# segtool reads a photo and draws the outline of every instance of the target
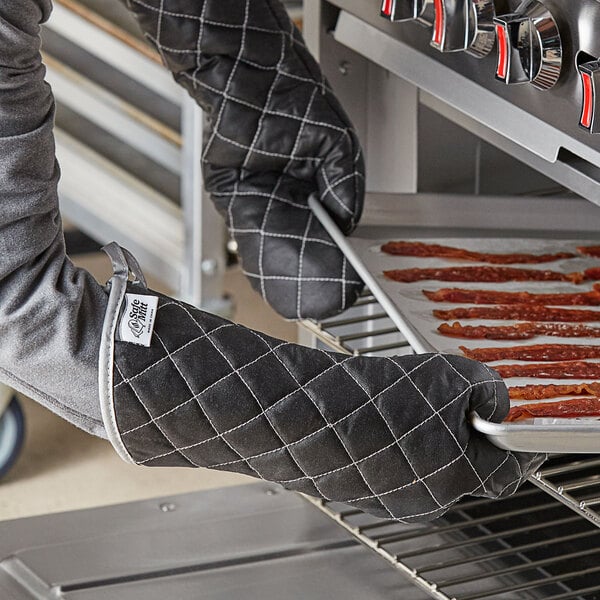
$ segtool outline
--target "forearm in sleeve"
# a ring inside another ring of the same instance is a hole
[[[0,3],[0,380],[34,399],[89,432],[104,436],[98,397],[97,368],[99,341],[107,299],[105,291],[86,271],[76,268],[66,256],[57,193],[59,170],[55,158],[53,131],[54,101],[50,88],[44,81],[45,70],[40,57],[39,24],[48,18],[51,10],[51,0],[13,0]]]

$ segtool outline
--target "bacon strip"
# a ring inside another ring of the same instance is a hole
[[[600,280],[600,267],[594,267],[586,269],[583,273],[583,276],[584,280],[590,281],[591,280]]]
[[[576,293],[543,293],[513,292],[489,290],[473,290],[457,288],[445,288],[435,291],[423,290],[423,294],[430,300],[436,302],[446,302],[480,304],[526,304],[560,306],[579,305],[596,306],[600,305],[600,285],[595,283],[593,291]]]
[[[538,305],[517,304],[502,306],[483,306],[449,309],[451,310],[434,310],[432,315],[441,320],[468,319],[513,320],[547,321],[562,322],[581,322],[600,321],[600,311],[554,308]]]
[[[562,384],[564,385],[549,384],[518,386],[509,388],[509,395],[512,400],[536,400],[552,398],[563,396],[581,395],[600,396],[600,381],[580,384]]]
[[[596,257],[600,258],[600,246],[583,246],[581,247],[577,247],[577,251],[581,253],[582,254],[594,257]]]
[[[591,417],[600,416],[600,398],[585,398],[546,403],[539,403],[527,404],[511,408],[505,422],[513,422],[538,417],[570,418],[581,417]]]
[[[600,363],[587,362],[583,361],[571,361],[567,362],[561,362],[539,363],[498,365],[494,366],[494,370],[503,378],[507,379],[513,377],[535,377],[541,379],[595,379],[600,378]]]
[[[460,267],[397,269],[384,271],[385,277],[394,281],[408,283],[426,280],[434,280],[460,282],[497,282],[520,281],[559,281],[580,284],[584,278],[584,274],[578,272],[566,274],[554,271],[537,269],[523,269],[507,267],[473,266]]]
[[[567,344],[538,344],[528,346],[524,345],[508,347],[478,348],[471,349],[460,345],[461,350],[466,357],[483,362],[489,362],[507,359],[529,361],[564,361],[595,358],[600,358],[600,346]]]
[[[437,328],[440,333],[447,336],[471,339],[492,339],[499,340],[522,339],[530,339],[540,335],[560,337],[600,337],[600,328],[562,323],[536,323],[532,322],[518,323],[506,326],[466,326],[456,322],[452,324],[444,323]]]
[[[523,254],[515,253],[501,254],[476,252],[450,246],[411,241],[391,241],[381,246],[381,251],[388,254],[401,256],[422,257],[429,257],[465,260],[493,264],[536,264],[556,261],[563,259],[573,258],[576,254],[565,252],[550,254]]]

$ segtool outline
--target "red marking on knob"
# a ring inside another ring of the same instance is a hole
[[[391,18],[393,0],[383,0],[382,13],[386,16]]]
[[[583,105],[581,118],[580,122],[582,126],[589,129],[591,126],[593,113],[594,95],[592,79],[589,73],[581,72],[580,74],[582,79],[583,87]]]
[[[435,20],[434,30],[433,37],[433,43],[439,46],[442,42],[443,37],[444,23],[445,16],[443,4],[443,0],[434,0]]]
[[[498,41],[498,62],[496,74],[498,78],[505,80],[508,73],[508,39],[506,30],[503,25],[497,24],[496,26],[496,30]]]

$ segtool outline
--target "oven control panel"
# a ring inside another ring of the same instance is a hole
[[[571,110],[561,110],[560,119],[570,118],[572,123],[589,134],[600,134],[600,109],[596,92],[600,92],[600,3],[596,0],[467,0],[382,0],[380,15],[393,23],[414,22],[427,27],[430,46],[442,53],[464,53],[466,61],[494,56],[494,68],[489,68],[489,57],[487,76],[513,87],[522,84],[540,91],[559,90],[560,105],[567,96]],[[478,74],[482,72],[480,67],[471,67]],[[465,61],[463,71],[469,72],[469,67]],[[516,103],[524,94],[515,94]]]

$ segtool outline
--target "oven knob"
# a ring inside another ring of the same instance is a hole
[[[600,105],[597,105],[597,100],[596,91],[600,92],[600,61],[592,61],[578,65],[578,69],[582,83],[583,95],[582,110],[579,125],[591,133],[600,133]]]
[[[495,9],[493,0],[434,0],[435,18],[431,45],[442,52],[449,52],[464,51],[479,58],[486,56],[491,50],[495,41],[494,24]]]
[[[499,16],[494,19],[498,44],[498,62],[496,72],[496,78],[508,84],[529,83],[542,90],[550,89],[557,81],[560,75],[562,62],[562,45],[558,28],[554,19],[546,7],[536,0],[528,0],[520,5],[515,13]]]
[[[415,21],[421,24],[429,26],[433,25],[434,17],[434,0],[382,0],[381,16],[391,21],[396,22]]]

